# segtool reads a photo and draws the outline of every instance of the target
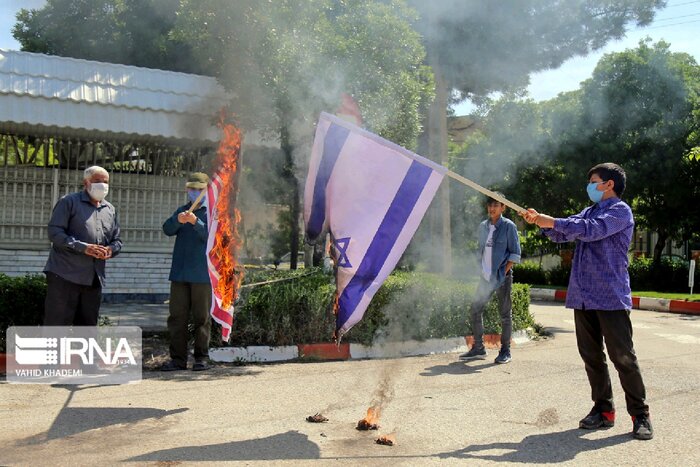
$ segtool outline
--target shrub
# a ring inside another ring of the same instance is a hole
[[[0,273],[0,351],[5,352],[5,345],[6,329],[11,326],[33,326],[40,325],[43,319],[46,290],[45,276],[37,274],[20,277],[11,277]]]
[[[256,345],[290,345],[301,343],[327,342],[332,334],[333,326],[330,304],[334,287],[329,276],[317,270],[272,271],[268,274],[261,272],[247,278],[246,282],[250,283],[285,278],[295,278],[290,280],[261,285],[248,289],[242,289],[240,301],[236,306],[237,311],[233,331],[231,335],[231,346]],[[217,332],[211,332],[213,337],[221,335]]]
[[[651,272],[652,268],[652,258],[638,257],[631,260],[628,269],[630,277],[631,289],[642,290],[654,289],[647,286],[652,283],[652,276]]]
[[[513,269],[514,279],[515,282],[535,285],[543,285],[547,284],[547,279],[546,274],[541,265],[534,262],[527,261],[522,263],[514,265]]]
[[[639,257],[634,259],[630,262],[629,269],[631,286],[633,290],[652,290],[662,292],[688,292],[687,282],[689,269],[689,262],[679,259],[667,257],[662,257],[659,265],[654,265],[652,258]]]
[[[402,271],[395,271],[385,282],[375,295],[362,320],[344,337],[345,341],[371,344],[377,336],[392,340],[439,338],[471,334],[468,316],[475,285],[445,278],[434,274]],[[236,317],[230,345],[286,345],[302,343],[329,342],[334,329],[334,320],[331,301],[333,297],[334,286],[332,277],[316,269],[301,273],[285,272],[299,277],[293,280],[255,287],[249,290],[244,289]],[[533,325],[533,319],[529,312],[529,287],[516,283],[513,287],[513,313],[514,331]],[[484,313],[485,333],[500,333],[500,320],[495,295]],[[278,271],[274,275],[278,277],[283,273]]]
[[[554,286],[564,287],[568,286],[571,270],[571,266],[561,266],[561,265],[553,268],[547,272],[547,283]]]

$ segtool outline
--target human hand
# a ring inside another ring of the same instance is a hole
[[[184,214],[183,218],[186,223],[189,223],[193,225],[197,222],[197,217],[194,213],[189,211],[185,211],[185,212],[181,214]]]
[[[100,245],[92,244],[88,244],[84,253],[89,256],[93,257],[97,259],[105,259],[111,256],[111,249]],[[108,250],[109,254],[108,252],[104,250]]]
[[[536,210],[532,208],[528,208],[527,210],[519,213],[520,216],[523,217],[526,222],[530,224],[536,223],[537,218],[539,217],[539,214]]]

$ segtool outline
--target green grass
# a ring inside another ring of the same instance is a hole
[[[681,293],[645,291],[633,291],[631,295],[635,296],[651,298],[658,298],[679,300],[696,301],[700,301],[700,293],[694,293],[693,295]]]
[[[657,298],[692,301],[695,302],[700,301],[700,289],[698,289],[698,293],[691,295],[687,293],[659,292],[651,291],[632,291],[633,296],[649,298]],[[546,285],[531,285],[532,288],[564,290],[567,288],[565,287]]]

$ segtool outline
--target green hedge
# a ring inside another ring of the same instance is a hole
[[[547,279],[546,274],[542,267],[537,263],[526,261],[525,262],[513,265],[513,273],[514,281],[518,283],[541,285],[547,284]]]
[[[46,284],[44,275],[28,275],[21,277],[11,277],[0,273],[0,352],[5,352],[5,345],[6,329],[11,326],[33,326],[40,325],[43,319],[44,309],[44,302],[46,294]]]
[[[662,256],[660,264],[654,266],[651,258],[640,257],[632,260],[629,267],[630,279],[633,290],[651,290],[661,292],[689,292],[688,284],[689,262]]]
[[[378,335],[393,340],[438,338],[471,334],[468,314],[475,285],[448,279],[434,274],[396,271],[386,280],[373,299],[363,319],[345,336],[344,340],[370,345]],[[314,269],[310,274],[287,282],[280,282],[243,290],[230,345],[285,345],[299,343],[329,342],[334,327],[331,302],[334,289],[332,277]],[[514,331],[533,326],[534,322],[529,312],[529,286],[517,284],[513,287],[513,309]],[[495,296],[487,307],[484,318],[485,332],[500,333],[500,321]]]
[[[230,346],[262,345],[288,345],[331,341],[335,323],[331,302],[335,286],[332,277],[318,269],[303,269],[295,271],[248,270],[243,285],[288,278],[284,281],[243,288],[236,309],[235,321]],[[363,319],[345,337],[345,341],[370,344],[379,336],[392,340],[440,338],[445,337],[469,335],[471,331],[467,316],[476,284],[462,282],[427,273],[396,271],[386,280],[373,299]],[[11,278],[0,274],[0,301],[2,338],[8,325],[39,325],[43,316],[43,306],[46,289],[44,275]],[[531,326],[535,323],[529,312],[529,285],[513,284],[513,329],[520,330]],[[486,333],[500,333],[500,320],[495,295],[485,310],[484,323]],[[221,345],[219,328],[212,331],[212,346]]]
[[[687,292],[688,273],[689,265],[687,261],[666,257],[662,258],[660,264],[655,266],[651,258],[639,257],[631,260],[628,267],[632,290],[651,290],[661,292]],[[545,272],[539,264],[527,261],[514,267],[514,278],[516,282],[534,285],[549,285],[566,288],[568,285],[571,268],[559,266]]]

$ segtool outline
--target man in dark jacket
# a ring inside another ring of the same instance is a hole
[[[205,173],[192,173],[188,179],[186,186],[188,197],[188,203],[180,207],[163,224],[163,232],[169,236],[176,236],[169,279],[171,283],[168,324],[170,339],[170,360],[160,368],[164,371],[183,370],[187,368],[188,352],[187,346],[189,313],[191,313],[194,326],[194,372],[208,369],[208,354],[211,325],[210,315],[211,299],[211,289],[206,260],[206,247],[208,235],[205,196],[193,209],[193,204],[210,181]]]
[[[114,206],[105,200],[109,190],[109,174],[103,167],[93,166],[85,169],[83,178],[84,190],[64,196],[55,204],[48,226],[48,236],[52,244],[44,271],[47,277],[47,292],[45,304],[44,326],[97,326],[103,286],[105,282],[105,269],[106,261],[118,255],[122,247],[120,236],[120,228]]]

